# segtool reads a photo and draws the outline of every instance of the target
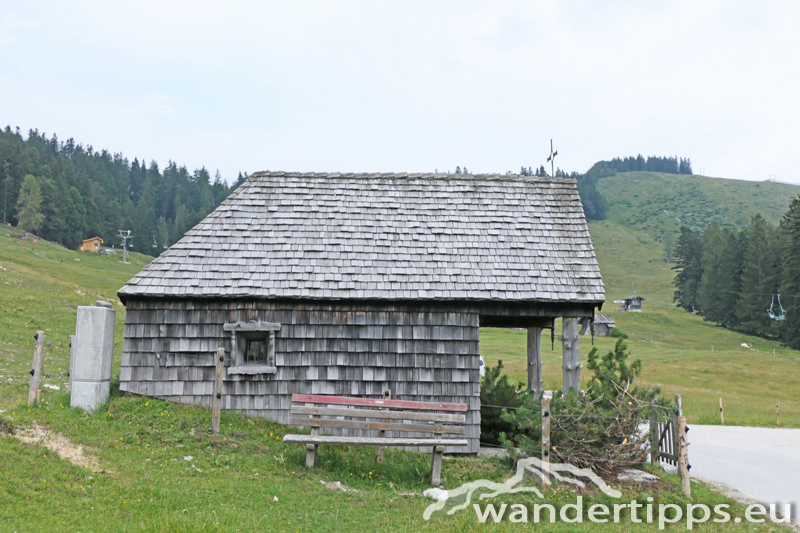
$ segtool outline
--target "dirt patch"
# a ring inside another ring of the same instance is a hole
[[[84,454],[84,450],[82,446],[77,446],[69,441],[66,437],[58,433],[54,433],[34,423],[33,427],[25,428],[20,428],[12,435],[24,443],[43,446],[57,453],[60,458],[68,461],[75,465],[89,470],[93,472],[101,472],[102,470],[97,461],[94,457]]]

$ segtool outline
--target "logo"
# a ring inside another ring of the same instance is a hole
[[[460,510],[467,508],[474,499],[481,500],[497,497],[504,494],[512,494],[525,492],[534,494],[540,498],[545,498],[538,486],[523,484],[528,477],[538,483],[550,484],[551,477],[560,482],[569,483],[581,488],[587,485],[582,479],[587,479],[609,497],[621,498],[622,494],[619,490],[610,487],[590,469],[582,469],[570,464],[558,463],[544,463],[537,456],[518,460],[515,475],[503,483],[486,480],[479,480],[466,483],[456,489],[448,491],[446,496],[426,508],[423,517],[427,521],[436,511],[444,511],[447,515],[451,515]]]
[[[593,484],[604,494],[612,498],[621,499],[622,493],[608,485],[590,469],[582,469],[569,464],[557,463],[545,463],[535,457],[518,460],[515,475],[503,483],[484,480],[469,482],[453,490],[443,492],[436,489],[438,501],[429,505],[423,513],[423,519],[428,520],[438,511],[451,515],[472,505],[480,523],[503,521],[504,517],[511,523],[529,523],[529,507],[519,503],[508,506],[505,502],[498,507],[491,503],[484,504],[483,510],[478,502],[508,494],[531,493],[543,500],[545,496],[539,487],[543,484],[549,485],[552,480],[582,488],[589,483]],[[738,524],[744,521],[752,523],[789,523],[792,519],[792,504],[784,504],[783,513],[778,512],[778,504],[769,504],[769,510],[762,504],[752,504],[745,509],[744,518],[734,515],[728,504],[717,504],[712,508],[704,503],[690,503],[683,506],[672,503],[656,503],[653,497],[647,497],[645,503],[635,500],[608,505],[601,503],[595,503],[586,508],[586,518],[593,523],[619,523],[626,521],[633,523],[657,523],[660,531],[668,525],[684,521],[688,530],[711,520],[716,523],[734,522]],[[578,495],[575,503],[564,504],[558,511],[554,505],[547,503],[532,504],[532,523],[540,523],[543,517],[552,524],[558,519],[565,523],[582,523],[584,519],[583,497]],[[533,480],[533,484],[525,484],[529,480]]]

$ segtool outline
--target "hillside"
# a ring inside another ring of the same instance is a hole
[[[128,253],[130,265],[120,263],[121,255],[104,255],[71,251],[58,245],[42,241],[22,240],[19,230],[3,224],[0,228],[0,359],[3,363],[0,379],[0,398],[6,399],[27,393],[28,385],[27,372],[30,368],[33,345],[32,335],[38,330],[45,330],[46,342],[53,342],[45,347],[43,372],[50,373],[49,384],[62,387],[67,383],[66,375],[69,358],[69,335],[74,333],[77,306],[93,305],[96,300],[103,299],[113,303],[117,312],[114,375],[118,374],[125,310],[116,296],[116,291],[129,279],[149,262],[150,257],[137,253]]]
[[[598,180],[597,187],[608,203],[607,219],[625,227],[644,231],[661,240],[666,233],[676,234],[681,226],[703,228],[714,219],[723,226],[745,227],[755,213],[760,213],[765,219],[774,224],[778,223],[788,207],[790,200],[800,194],[800,186],[769,182],[754,182],[689,175],[642,172],[626,172]]]

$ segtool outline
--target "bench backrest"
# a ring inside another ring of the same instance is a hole
[[[304,426],[315,428],[325,427],[444,434],[465,434],[465,420],[466,404],[344,397],[316,395],[293,394],[289,425]]]

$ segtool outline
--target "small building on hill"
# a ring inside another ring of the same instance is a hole
[[[292,393],[376,397],[390,389],[393,399],[467,403],[467,448],[446,451],[477,453],[480,434],[480,326],[529,328],[529,354],[538,354],[542,328],[552,328],[557,316],[574,322],[575,338],[568,347],[577,354],[577,318],[593,316],[604,300],[604,289],[575,180],[496,175],[386,174],[342,174],[256,172],[207,217],[127,283],[117,294],[127,308],[120,378],[122,391],[194,404],[211,405],[217,348],[225,348],[222,407],[288,424]],[[337,434],[373,436],[373,431],[342,428]],[[566,366],[579,378],[580,366],[576,360]]]
[[[628,312],[642,312],[642,302],[646,299],[634,293],[632,296],[627,297],[620,300],[614,300],[614,304],[623,304],[618,310]]]
[[[101,251],[101,245],[103,244],[103,240],[99,237],[92,238],[83,240],[79,246],[79,251],[86,251],[97,252]]]
[[[615,320],[609,316],[604,314],[596,313],[594,317],[594,336],[609,336],[611,329],[615,327]],[[592,320],[588,318],[582,318],[578,321],[581,326],[581,335],[588,335],[592,334]]]

